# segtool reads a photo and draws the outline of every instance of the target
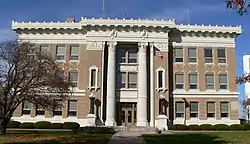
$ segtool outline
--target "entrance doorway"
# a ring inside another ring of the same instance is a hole
[[[128,125],[130,125],[131,126],[136,124],[136,103],[119,103],[118,106],[119,106],[118,110],[119,108],[117,115],[118,113],[117,117],[118,115],[117,120],[118,120],[117,124],[121,125],[125,125],[126,115],[127,117]]]

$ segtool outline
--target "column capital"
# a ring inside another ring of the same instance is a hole
[[[113,51],[113,53],[116,49],[117,42],[115,41],[109,41],[107,42],[108,48],[109,51]]]
[[[148,45],[148,43],[146,42],[139,42],[138,45],[139,52],[146,51],[146,49]]]

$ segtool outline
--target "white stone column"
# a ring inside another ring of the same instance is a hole
[[[116,90],[115,84],[116,86],[116,44],[118,43],[114,42],[108,42],[108,61],[107,78],[107,95],[106,112],[106,118],[105,125],[108,126],[112,126],[116,125],[115,114],[115,109],[116,103],[115,96]]]
[[[137,126],[146,126],[148,125],[147,118],[147,80],[146,82],[147,76],[147,72],[146,57],[146,53],[147,43],[138,43],[138,49],[139,47],[138,56],[138,90],[137,107]]]
[[[155,120],[154,116],[155,118],[155,112],[154,101],[155,103],[154,94],[155,94],[154,91],[154,72],[155,74],[154,67],[154,47],[153,43],[150,43],[150,126],[154,127]]]

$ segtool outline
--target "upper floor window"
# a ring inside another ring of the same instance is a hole
[[[198,102],[190,102],[190,117],[198,117]]]
[[[69,78],[72,85],[72,87],[77,87],[78,85],[78,72],[76,71],[70,71],[69,74]]]
[[[192,63],[196,63],[197,62],[196,49],[197,48],[188,48],[188,52],[189,62]]]
[[[66,49],[65,45],[57,45],[56,54],[56,60],[65,60]]]
[[[198,84],[197,79],[197,73],[191,72],[193,73],[189,73],[189,89],[197,89],[197,84],[198,86],[197,82]]]
[[[27,101],[23,101],[22,108],[22,115],[30,115],[31,113],[31,103]]]
[[[213,73],[207,73],[205,76],[206,89],[214,89],[214,77]]]
[[[40,51],[41,53],[45,53],[49,51],[49,45],[45,44],[41,45],[40,46]]]
[[[175,88],[178,89],[183,89],[184,87],[184,74],[182,73],[176,73],[175,76]]]
[[[220,106],[221,117],[229,117],[229,106],[228,102],[222,102],[221,101]]]
[[[138,50],[134,48],[127,49],[123,48],[119,48],[121,49],[118,49],[118,55],[116,56],[120,57],[117,59],[121,59],[118,61],[121,63],[137,63],[137,52]]]
[[[219,81],[220,89],[227,89],[227,74],[225,73],[220,73],[219,76]]]
[[[175,109],[176,113],[175,115],[177,116],[175,117],[179,117],[183,118],[185,114],[185,103],[183,102],[176,102],[175,107],[176,111]]]
[[[183,48],[174,48],[174,62],[183,62]]]
[[[117,81],[118,83],[118,88],[124,88],[128,89],[133,88],[137,88],[137,73],[135,72],[120,72],[119,77],[117,80],[119,81]]]
[[[213,49],[211,48],[204,48],[204,51],[205,63],[213,63]]]
[[[217,49],[218,59],[218,63],[226,63],[226,50],[223,48],[219,48]]]
[[[71,45],[70,48],[70,60],[78,60],[79,58],[79,45]]]
[[[75,100],[72,100],[68,101],[68,116],[77,116],[77,101]]]
[[[215,102],[207,102],[207,116],[208,118],[215,117]]]
[[[89,87],[97,87],[98,85],[98,68],[96,66],[92,66],[89,70],[90,74],[89,72]]]
[[[163,72],[164,71],[160,70],[158,72],[158,88],[163,88]]]

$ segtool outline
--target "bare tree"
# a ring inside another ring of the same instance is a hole
[[[226,0],[226,8],[229,9],[236,10],[239,15],[241,16],[247,13],[248,11],[249,6],[250,8],[250,1],[246,0]]]
[[[56,107],[61,107],[59,100],[66,100],[71,93],[71,85],[67,78],[61,74],[61,70],[55,61],[46,50],[41,50],[39,46],[26,42],[8,41],[0,44],[0,130],[1,134],[5,134],[7,125],[17,107],[24,102],[29,102],[35,104],[36,106],[39,105],[47,109],[53,109]]]

